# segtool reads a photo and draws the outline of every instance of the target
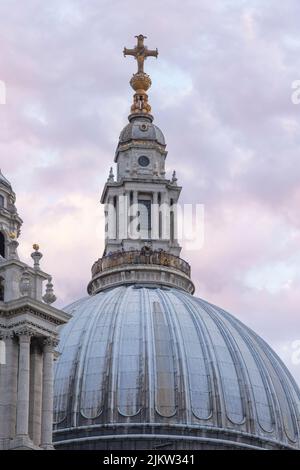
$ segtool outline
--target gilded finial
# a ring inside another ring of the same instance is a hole
[[[148,101],[148,96],[145,92],[151,87],[151,80],[149,76],[144,71],[144,61],[150,56],[157,58],[158,54],[158,50],[149,50],[144,44],[144,40],[147,37],[141,34],[134,37],[138,38],[136,46],[132,49],[124,48],[123,52],[124,56],[131,55],[136,59],[138,67],[137,73],[134,74],[130,81],[130,85],[135,91],[133,104],[131,107],[131,113],[142,113],[149,114],[151,111],[151,107]]]
[[[39,270],[40,268],[39,263],[42,257],[43,257],[42,253],[39,252],[39,245],[35,243],[33,246],[34,251],[35,252],[31,253],[31,256],[34,261],[34,269]]]

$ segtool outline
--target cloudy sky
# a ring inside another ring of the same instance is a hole
[[[17,193],[17,207],[24,221],[19,250],[24,260],[29,260],[32,242],[38,242],[44,255],[43,268],[53,274],[59,307],[85,294],[91,265],[103,252],[103,209],[98,202],[112,162],[120,131],[126,125],[132,94],[128,82],[136,67],[133,59],[122,55],[123,46],[131,47],[135,44],[134,34],[145,33],[149,48],[159,47],[159,60],[147,59],[146,68],[152,79],[150,99],[156,124],[163,130],[168,144],[167,172],[176,169],[179,184],[183,186],[182,203],[205,203],[205,243],[200,251],[183,250],[182,256],[191,262],[197,295],[229,310],[264,337],[284,360],[300,384],[300,262],[300,169],[299,158],[300,136],[300,106],[291,101],[293,81],[300,80],[300,39],[299,30],[300,4],[299,0],[273,1],[219,0],[152,1],[64,0],[0,0],[0,80],[6,85],[6,104],[0,104],[0,166]]]

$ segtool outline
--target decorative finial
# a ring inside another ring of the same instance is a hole
[[[172,176],[172,180],[171,181],[173,185],[177,185],[177,181],[176,172],[174,169]]]
[[[114,182],[114,176],[112,166],[110,169],[108,180],[108,182]]]
[[[51,304],[55,302],[57,298],[56,297],[54,293],[52,281],[52,277],[50,276],[49,275],[48,281],[46,285],[46,292],[44,296],[43,297],[44,302],[48,304]]]
[[[151,107],[148,102],[148,96],[145,92],[151,87],[151,80],[149,76],[144,71],[144,61],[150,56],[157,58],[158,54],[158,50],[149,50],[144,44],[144,40],[147,37],[141,34],[135,37],[137,38],[137,45],[133,49],[129,49],[125,47],[123,51],[124,56],[130,55],[134,57],[137,61],[138,67],[138,71],[133,76],[130,81],[130,85],[135,91],[133,104],[131,107],[131,113],[143,113],[147,114],[151,112]]]
[[[34,261],[34,269],[39,270],[40,268],[40,264],[39,266],[40,259],[44,256],[38,251],[39,249],[39,245],[37,244],[33,244],[33,249],[35,250],[31,255],[31,256]]]

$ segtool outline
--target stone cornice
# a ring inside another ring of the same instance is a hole
[[[3,301],[0,305],[0,317],[10,318],[26,313],[42,319],[47,321],[57,326],[64,324],[69,320],[71,316],[65,312],[57,309],[51,306],[27,297],[25,297],[15,300],[5,303]]]
[[[0,209],[0,213],[3,218],[7,219],[7,220],[9,223],[12,219],[17,221],[18,223],[22,224],[23,222],[23,221],[16,212],[14,213],[8,210],[7,208],[1,207]]]
[[[119,188],[123,186],[125,182],[132,183],[140,183],[144,184],[147,183],[161,185],[166,187],[167,189],[179,192],[180,194],[182,187],[177,185],[173,185],[170,180],[162,178],[152,178],[142,177],[144,178],[136,177],[127,177],[120,180],[121,181],[111,182],[106,182],[101,195],[100,201],[103,205],[105,203],[106,193],[109,188]]]
[[[127,284],[152,285],[170,287],[176,287],[177,289],[181,289],[193,295],[195,289],[194,285],[189,276],[178,270],[170,267],[159,265],[130,265],[125,265],[110,269],[96,274],[89,283],[87,289],[89,295],[93,295],[101,291],[109,288]]]
[[[37,275],[46,280],[49,278],[49,275],[43,271],[41,270],[36,270],[27,264],[17,259],[9,259],[1,263],[0,268],[0,270],[5,267],[10,266],[8,265],[13,265],[17,266],[21,268],[26,268],[29,273],[36,276]]]
[[[48,338],[52,339],[57,341],[58,337],[58,333],[50,329],[44,327],[31,321],[23,320],[12,324],[8,326],[0,322],[0,337],[6,337],[14,335],[20,335],[29,334],[33,336]]]

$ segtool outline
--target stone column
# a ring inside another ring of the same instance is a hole
[[[134,190],[133,193],[133,207],[132,216],[135,217],[137,216],[138,210],[138,191]]]
[[[138,223],[138,217],[137,219],[138,213],[138,191],[136,190],[133,191],[133,196],[131,214],[134,221],[133,224],[134,231],[133,229],[135,241],[139,236],[139,235],[137,231]]]
[[[118,223],[118,240],[120,241],[127,238],[128,234],[128,228],[127,224],[128,218],[128,201],[127,203],[128,194],[125,190],[122,194],[119,194],[118,199],[118,211],[117,215]]]
[[[158,197],[158,193],[154,191],[153,195],[153,199],[151,209],[151,222],[152,226],[151,237],[153,239],[159,239],[159,216]]]
[[[162,239],[165,239],[170,240],[170,213],[169,200],[169,196],[167,192],[163,192],[165,193],[162,193],[162,203],[161,207],[162,221]]]
[[[17,366],[18,362],[18,346],[14,339],[13,331],[6,331],[3,337],[5,344],[5,365],[2,366],[4,375],[4,390],[3,394],[0,393],[3,397],[4,410],[3,431],[5,438],[13,438],[15,433],[16,419],[17,391],[18,370]],[[0,417],[0,422],[2,421]]]
[[[136,205],[138,204],[138,191],[134,190],[133,193],[133,204]]]
[[[23,330],[17,333],[19,337],[19,360],[18,381],[17,404],[16,434],[18,436],[28,436],[29,416],[29,395],[30,373],[30,344],[32,333],[30,330]]]
[[[128,191],[124,191],[123,198],[124,196],[124,204],[123,223],[123,237],[124,239],[128,239],[129,237],[129,223],[130,203],[130,191],[126,190]]]
[[[6,414],[5,392],[6,384],[6,346],[4,340],[4,332],[0,330],[0,449],[2,450],[3,446],[1,440],[7,437],[5,432],[6,418],[5,414]]]
[[[30,413],[29,420],[29,434],[33,442],[36,446],[40,446],[41,434],[41,412],[42,402],[41,404],[42,396],[42,370],[43,358],[41,349],[40,345],[38,341],[32,342],[31,351],[30,374],[30,404],[29,409]]]
[[[114,198],[115,197],[111,196],[108,199],[108,239],[116,239],[116,207],[114,207]]]
[[[53,449],[52,440],[53,412],[53,369],[54,353],[54,349],[58,342],[56,339],[51,338],[47,338],[44,342],[43,353],[43,375],[42,398],[42,415],[41,438],[41,447],[48,450]]]

